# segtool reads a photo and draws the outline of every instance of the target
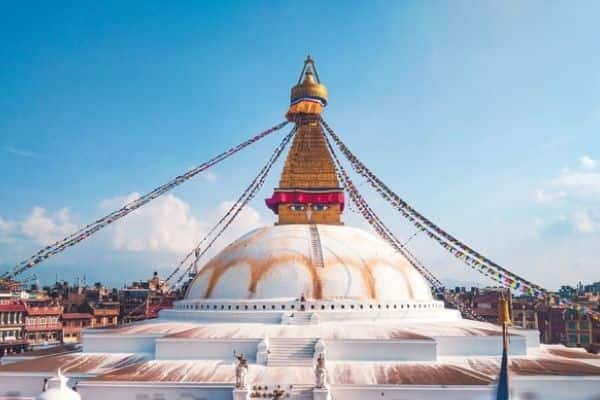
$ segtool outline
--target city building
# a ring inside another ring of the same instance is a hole
[[[79,343],[81,339],[81,332],[83,329],[92,327],[92,321],[94,320],[94,316],[89,313],[82,313],[75,312],[71,313],[63,313],[61,318],[62,320],[62,343]]]
[[[25,315],[25,307],[20,300],[9,297],[0,297],[0,356],[16,352],[21,352],[27,347],[27,343],[24,337]]]
[[[566,343],[566,330],[565,317],[564,317],[566,308],[564,306],[546,305],[542,305],[538,310],[538,323],[542,342],[548,344],[562,344]]]
[[[531,297],[521,297],[512,299],[512,324],[526,329],[537,330],[539,329],[538,312],[538,300]]]
[[[157,317],[160,310],[165,309],[172,308],[173,302],[179,298],[178,293],[171,293],[164,281],[160,279],[157,272],[154,272],[153,277],[146,281],[135,282],[118,292],[118,296],[121,306],[121,316],[124,323],[143,320]]]
[[[566,309],[564,314],[566,331],[565,333],[566,345],[572,347],[584,347],[588,346],[592,343],[593,333],[592,335],[593,323],[589,314],[576,309]]]
[[[81,353],[44,357],[0,366],[0,396],[25,397],[37,396],[45,376],[53,376],[59,367],[83,400],[125,399],[180,400],[186,399],[241,400],[264,398],[299,400],[442,399],[476,400],[492,397],[501,362],[503,329],[494,323],[464,319],[458,311],[444,307],[443,301],[434,299],[427,281],[410,261],[387,242],[367,231],[343,224],[345,199],[319,117],[327,101],[327,91],[318,78],[311,59],[307,59],[299,83],[293,87],[288,117],[296,131],[276,189],[266,204],[275,214],[275,224],[250,231],[226,247],[204,265],[190,283],[184,299],[175,302],[173,308],[160,310],[158,318],[106,329],[83,330]],[[594,399],[600,386],[600,358],[579,348],[540,344],[538,330],[515,327],[509,329],[511,387],[516,397],[547,400]],[[490,320],[497,318],[497,299],[490,291],[473,300],[474,309],[484,312]]]
[[[115,326],[119,323],[120,307],[120,303],[117,301],[101,301],[94,303],[88,303],[89,311],[92,316],[91,323],[91,327],[96,328],[111,326]]]
[[[26,308],[24,332],[25,330],[25,337],[30,347],[53,345],[61,343],[62,339],[62,325],[60,318],[62,311],[61,306],[51,299],[47,297],[35,297],[23,300]]]
[[[499,291],[491,289],[493,290],[489,290],[479,291],[474,294],[471,301],[471,307],[475,313],[484,320],[491,323],[496,323],[498,320],[498,311]]]

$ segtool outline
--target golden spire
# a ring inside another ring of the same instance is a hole
[[[327,89],[320,81],[313,59],[308,55],[306,59],[300,76],[297,84],[291,89],[290,106],[286,116],[290,121],[294,121],[299,117],[311,115],[316,116],[320,115],[327,103],[328,97],[328,93]]]
[[[303,188],[324,189],[339,189],[339,183],[336,174],[335,167],[330,155],[323,134],[321,125],[316,121],[297,121],[297,127],[298,129],[287,157],[279,184],[280,188],[295,189]]]
[[[334,163],[329,152],[322,127],[319,121],[320,115],[327,103],[327,88],[321,83],[312,58],[308,55],[297,84],[292,88],[290,107],[285,117],[296,124],[297,131],[286,160],[279,184],[272,198],[267,200],[267,204],[279,217],[278,224],[310,223],[319,224],[340,224],[344,204],[343,191],[340,187]]]

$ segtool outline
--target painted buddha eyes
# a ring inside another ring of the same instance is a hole
[[[293,204],[289,206],[290,210],[295,211],[305,211],[307,207],[306,205],[302,204]],[[317,211],[324,211],[328,209],[328,205],[324,204],[315,204],[311,206],[312,210]]]

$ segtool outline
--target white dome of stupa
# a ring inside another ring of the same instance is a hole
[[[323,225],[291,224],[260,228],[248,233],[224,249],[203,267],[191,283],[186,296],[186,300],[215,299],[255,299],[296,298],[303,294],[308,298],[321,299],[352,298],[358,299],[421,301],[432,301],[431,291],[427,283],[417,270],[398,252],[387,243],[363,230],[341,225]]]
[[[47,389],[37,396],[36,400],[81,400],[81,396],[75,391],[67,386],[68,378],[63,375],[59,369],[56,376],[49,379],[47,385]]]

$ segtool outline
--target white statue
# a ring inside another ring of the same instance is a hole
[[[236,374],[236,389],[246,389],[247,386],[246,379],[248,371],[248,362],[244,354],[244,353],[237,354],[234,349],[234,356],[238,361],[235,372]]]
[[[283,399],[285,392],[283,389],[281,389],[280,385],[276,385],[278,386],[273,390],[272,397],[273,400],[279,400]]]
[[[317,359],[315,370],[316,388],[321,389],[325,388],[327,384],[327,372],[325,364],[325,358],[323,354],[324,353],[320,353]]]

